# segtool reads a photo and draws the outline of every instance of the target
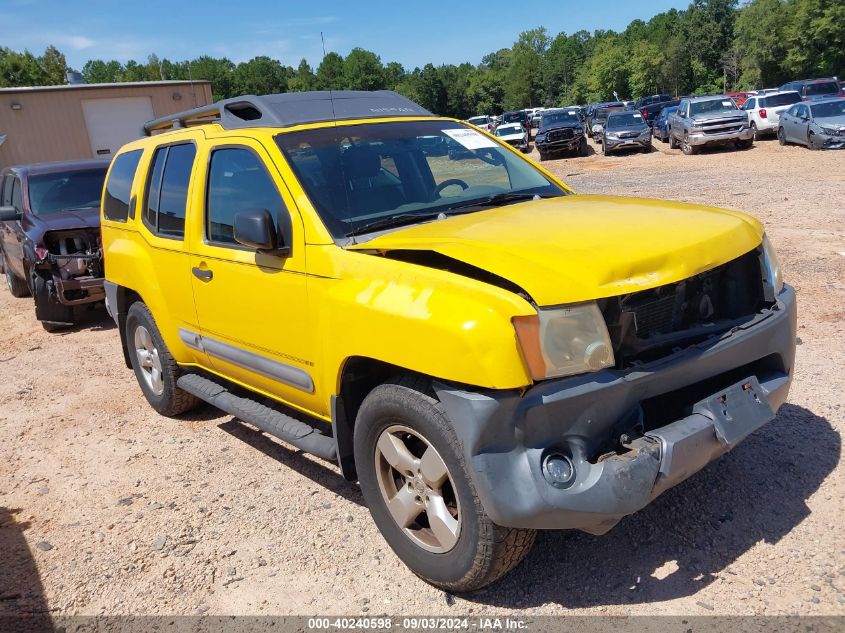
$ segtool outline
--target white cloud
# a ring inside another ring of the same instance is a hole
[[[92,47],[95,45],[95,41],[88,37],[80,35],[74,35],[70,36],[62,36],[54,37],[53,39],[56,44],[60,46],[66,46],[74,50],[84,50]]]

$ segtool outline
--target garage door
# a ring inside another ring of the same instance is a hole
[[[122,145],[143,135],[143,123],[155,118],[150,97],[92,99],[82,100],[82,107],[92,151],[93,157],[112,157]]]

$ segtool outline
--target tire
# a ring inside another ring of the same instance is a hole
[[[681,147],[683,154],[688,155],[694,155],[698,153],[698,147],[690,144],[689,142],[687,133],[685,132]]]
[[[786,146],[787,142],[784,129],[782,126],[778,128],[777,135],[779,143],[782,146]]]
[[[7,286],[13,297],[18,298],[23,298],[31,295],[30,289],[28,284],[25,279],[20,279],[11,269],[8,262],[4,262],[4,270]]]
[[[141,389],[150,405],[161,415],[171,417],[181,414],[199,405],[199,399],[177,387],[176,382],[182,372],[166,346],[147,306],[141,302],[135,302],[129,309],[126,320],[126,341],[132,366]],[[141,356],[145,356],[145,361],[150,365],[142,365]]]
[[[520,563],[533,544],[537,531],[497,526],[486,514],[477,495],[460,442],[441,404],[430,392],[429,382],[421,378],[407,377],[377,387],[366,397],[358,413],[354,435],[354,455],[361,489],[374,521],[389,545],[410,570],[430,584],[450,592],[470,592],[488,585],[507,573]],[[431,484],[419,468],[422,455],[440,473],[439,484]],[[440,522],[440,537],[430,527],[429,516],[436,517],[434,508],[446,519]],[[401,494],[407,503],[392,503],[402,518],[394,518],[387,501],[395,502]],[[387,445],[390,458],[380,449]]]
[[[753,122],[751,122],[750,127],[752,131],[753,135],[752,137],[752,141],[756,141],[758,139],[758,135],[759,133],[756,124]]]
[[[549,156],[548,153],[540,151],[539,153],[540,161],[543,162],[547,160],[548,160]]]
[[[816,144],[815,138],[815,134],[813,132],[809,132],[808,137],[808,148],[813,151],[821,149]]]
[[[587,142],[586,137],[582,137],[578,149],[578,156],[583,157],[588,156],[589,152],[589,147]]]
[[[670,129],[668,136],[668,141],[670,150],[671,149],[677,149],[678,147],[677,142],[671,130]]]
[[[46,331],[52,332],[72,326],[75,322],[73,308],[60,303],[56,297],[52,295],[47,281],[41,275],[33,274],[33,293],[36,319],[40,321]]]
[[[750,149],[753,145],[754,141],[753,139],[748,139],[744,140],[739,140],[735,142],[735,147],[740,150],[746,150]]]

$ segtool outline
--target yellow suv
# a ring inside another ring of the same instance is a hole
[[[516,566],[532,545],[536,529],[579,529],[598,535],[716,458],[770,420],[787,397],[793,369],[796,320],[795,297],[758,222],[745,214],[679,203],[574,194],[563,182],[491,135],[456,120],[440,118],[392,92],[314,92],[240,97],[146,124],[147,137],[123,146],[110,166],[101,207],[107,305],[119,328],[124,354],[150,404],[163,415],[176,416],[203,400],[294,446],[338,464],[343,475],[359,482],[373,519],[396,554],[421,578],[450,591],[469,591],[486,585]]]

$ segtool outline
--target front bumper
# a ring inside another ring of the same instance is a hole
[[[793,289],[785,285],[775,305],[726,335],[629,370],[606,370],[592,374],[541,382],[523,394],[516,391],[469,391],[438,384],[435,389],[460,438],[481,502],[492,520],[502,526],[545,529],[578,529],[599,535],[610,529],[625,515],[638,511],[667,489],[679,483],[737,445],[746,436],[770,420],[787,398],[794,363],[796,328],[796,303]],[[567,456],[575,472],[565,488],[552,485],[543,473],[543,461],[551,453]],[[635,438],[626,442],[627,452],[596,457],[606,445],[625,432]],[[678,411],[678,416],[666,421],[664,414]]]
[[[824,149],[841,149],[845,148],[845,135],[834,135],[819,133],[818,136],[818,142],[820,147]]]
[[[68,306],[80,305],[102,301],[105,299],[104,283],[104,278],[85,277],[81,278],[73,278],[64,280],[54,276],[54,281],[56,293],[56,297],[61,304]]]
[[[626,139],[610,139],[605,137],[604,141],[606,144],[606,151],[609,151],[625,149],[644,149],[651,146],[651,135],[646,138],[637,137]]]
[[[743,140],[749,140],[753,139],[753,132],[748,126],[738,131],[734,131],[725,133],[689,133],[688,138],[689,144],[696,146],[719,143],[728,143]]]
[[[547,153],[552,153],[566,151],[573,151],[579,148],[583,135],[578,134],[572,138],[555,141],[537,141],[535,138],[535,144],[538,150]]]

